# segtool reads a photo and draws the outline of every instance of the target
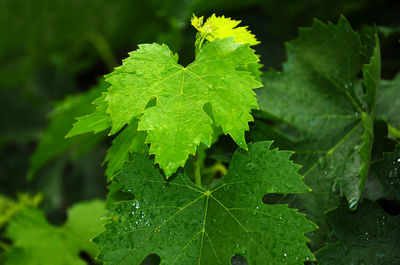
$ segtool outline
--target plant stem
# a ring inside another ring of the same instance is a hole
[[[400,138],[400,131],[393,127],[389,125],[388,126],[388,130],[389,134],[397,138]]]
[[[0,242],[0,248],[1,248],[6,251],[9,251],[11,247],[7,244],[1,241]]]
[[[87,36],[89,40],[94,46],[111,72],[117,64],[117,60],[114,55],[112,51],[112,49],[106,39],[100,34],[95,32],[91,32]]]
[[[195,184],[199,186],[200,187],[202,187],[201,178],[200,166],[200,162],[197,153],[194,157],[193,165],[194,167],[194,176]]]

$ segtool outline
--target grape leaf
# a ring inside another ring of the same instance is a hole
[[[356,212],[349,211],[345,205],[327,214],[335,234],[339,239],[337,242],[328,244],[316,253],[318,264],[322,265],[377,264],[394,265],[400,263],[400,254],[398,250],[400,249],[400,216],[391,216],[381,209],[380,206],[369,201],[364,201],[359,207]]]
[[[138,120],[134,120],[126,129],[119,133],[117,137],[113,140],[112,145],[108,150],[107,155],[103,163],[108,162],[106,171],[106,175],[110,178],[119,170],[123,167],[124,162],[129,161],[129,152],[137,152],[146,151],[147,147],[144,143],[146,137],[146,133],[137,131]]]
[[[251,45],[256,45],[260,43],[256,38],[247,28],[247,26],[241,27],[237,27],[242,21],[233,20],[224,16],[218,17],[214,14],[204,23],[203,22],[204,17],[197,17],[193,14],[191,21],[192,26],[196,28],[200,34],[197,39],[200,40],[203,36],[209,41],[213,41],[218,38],[223,39],[229,37],[233,37],[233,40],[238,43],[248,43]]]
[[[93,101],[93,104],[96,105],[96,110],[92,113],[77,118],[77,122],[73,123],[73,128],[69,131],[65,137],[67,138],[86,133],[91,132],[97,133],[105,130],[111,126],[111,122],[108,115],[106,113],[106,109],[107,105],[103,102],[107,94],[103,93],[102,96]]]
[[[345,18],[341,17],[337,25],[331,23],[327,24],[315,20],[311,28],[300,29],[298,40],[290,41],[287,45],[287,54],[288,62],[284,63],[282,73],[272,70],[264,74],[264,88],[259,90],[258,96],[260,109],[299,129],[300,136],[291,148],[296,152],[294,160],[304,166],[300,172],[305,175],[305,183],[312,188],[312,193],[296,196],[294,205],[307,213],[312,221],[316,222],[321,229],[311,234],[313,248],[321,247],[321,243],[326,241],[329,236],[329,227],[325,219],[325,211],[338,207],[340,200],[337,191],[346,197],[351,207],[355,206],[360,198],[369,168],[373,138],[373,129],[374,109],[380,74],[380,60],[379,41],[376,36],[370,38],[373,50],[369,51],[364,50],[358,34],[353,31]],[[362,71],[364,78],[361,82],[357,78]],[[371,63],[363,66],[364,61]],[[366,54],[372,55],[369,59]],[[362,91],[362,85],[366,92]]]
[[[94,201],[81,203],[72,207],[68,212],[68,221],[61,227],[55,227],[47,223],[44,214],[40,210],[29,208],[24,209],[10,222],[5,234],[9,239],[13,240],[13,247],[7,254],[7,258],[6,265],[14,265],[18,264],[31,265],[41,265],[45,264],[60,265],[82,265],[87,264],[79,256],[80,252],[84,251],[93,256],[97,253],[97,247],[88,241],[101,232],[103,228],[99,219],[104,212],[104,202],[97,200]]]
[[[249,47],[249,44],[238,44],[228,38],[204,44],[195,61],[185,68],[177,63],[178,57],[171,52],[167,46],[155,44],[143,44],[126,59],[123,64],[107,77],[106,81],[112,85],[106,95],[107,112],[112,123],[111,135],[117,133],[125,125],[139,118],[138,130],[147,132],[146,143],[151,143],[150,154],[155,154],[155,162],[159,163],[164,172],[168,176],[175,172],[177,168],[183,166],[189,154],[194,154],[197,147],[201,142],[209,147],[213,132],[212,125],[222,127],[223,133],[230,135],[240,147],[247,148],[243,132],[248,129],[248,122],[253,120],[250,111],[258,107],[253,89],[262,86],[249,71],[243,70],[248,64],[257,63],[259,59]],[[69,136],[79,133],[91,130],[95,121],[94,114],[86,117],[89,121],[80,118]],[[104,118],[104,102],[101,97],[98,101],[98,111]],[[208,113],[203,109],[207,103],[211,105],[212,113]],[[147,105],[156,97],[156,103],[153,107]]]
[[[315,229],[314,225],[301,214],[285,205],[269,205],[261,203],[264,193],[303,193],[308,191],[297,171],[301,167],[288,160],[293,152],[270,149],[271,142],[249,143],[249,151],[240,150],[235,152],[227,174],[213,189],[205,190],[193,184],[183,172],[167,182],[146,155],[138,154],[115,175],[113,180],[124,187],[125,191],[134,194],[135,200],[119,201],[111,214],[111,222],[106,225],[106,231],[93,240],[102,248],[98,257],[105,264],[139,264],[150,254],[158,254],[161,258],[162,264],[229,264],[234,254],[242,254],[250,264],[303,264],[304,260],[313,259],[313,255],[307,247],[305,233]]]
[[[382,159],[374,162],[371,167],[377,178],[381,184],[383,189],[385,199],[389,199],[391,200],[395,199],[400,201],[400,146],[397,146],[395,151],[392,153],[385,153]]]
[[[400,116],[398,112],[400,108],[400,73],[392,80],[382,80],[380,85],[380,89],[377,101],[376,112],[376,118],[382,119],[388,123],[389,127],[389,132],[400,139]]]
[[[99,135],[93,136],[85,135],[69,139],[65,139],[66,133],[70,130],[70,126],[73,122],[75,117],[89,113],[93,111],[93,106],[88,103],[92,102],[103,91],[106,89],[107,85],[105,82],[100,82],[97,86],[86,92],[81,94],[73,95],[67,97],[63,100],[57,103],[55,109],[50,114],[50,122],[47,128],[42,132],[40,141],[34,153],[30,158],[30,166],[28,174],[28,179],[32,178],[36,172],[51,160],[57,156],[69,150],[71,151],[75,149],[77,153],[86,150],[96,144],[104,138],[104,135]]]

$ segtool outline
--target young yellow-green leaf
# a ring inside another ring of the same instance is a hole
[[[241,27],[236,27],[242,22],[239,20],[234,20],[230,18],[225,18],[225,16],[217,17],[214,13],[204,24],[203,21],[204,17],[197,17],[193,14],[191,21],[192,26],[196,28],[200,34],[200,38],[204,37],[209,41],[213,41],[218,38],[223,39],[229,37],[233,37],[233,40],[238,43],[248,43],[251,45],[256,45],[260,43],[256,38],[247,28],[247,26]]]
[[[261,109],[299,129],[300,137],[292,148],[296,151],[295,161],[303,165],[302,172],[305,176],[305,182],[313,189],[312,193],[298,196],[298,207],[305,208],[311,219],[326,231],[328,227],[324,220],[324,212],[337,207],[340,201],[339,192],[347,198],[351,207],[356,205],[362,193],[370,162],[373,134],[374,109],[380,76],[380,58],[379,41],[375,35],[370,38],[372,51],[365,52],[359,36],[351,27],[343,16],[337,25],[331,23],[325,24],[316,20],[310,28],[301,29],[297,40],[290,41],[287,45],[287,61],[283,66],[283,72],[270,71],[264,75],[264,88],[259,90],[259,103]],[[358,77],[362,72],[364,79],[359,82]],[[367,58],[366,53],[372,56]],[[368,60],[368,65],[363,65]]]
[[[42,195],[38,194],[34,196],[30,196],[29,194],[18,194],[18,199],[19,200],[15,201],[5,196],[0,194],[0,229],[12,219],[16,214],[27,206],[32,207],[37,207],[41,201],[42,199]]]
[[[138,50],[131,53],[124,63],[105,79],[112,85],[103,101],[103,96],[97,100],[98,106],[98,111],[91,115],[80,118],[68,136],[97,129],[95,114],[105,117],[98,120],[104,127],[108,126],[104,121],[108,115],[103,112],[105,107],[112,123],[111,135],[117,133],[126,124],[135,124],[135,119],[139,119],[138,130],[147,132],[146,142],[151,144],[150,153],[155,155],[155,162],[159,164],[167,176],[171,176],[177,169],[185,164],[189,154],[195,154],[198,144],[210,145],[213,133],[213,126],[222,128],[223,133],[230,135],[240,147],[247,148],[244,136],[244,132],[248,129],[248,122],[252,121],[251,110],[258,107],[253,89],[262,86],[245,66],[256,63],[260,61],[248,44],[240,44],[233,42],[231,37],[204,44],[195,61],[185,68],[177,63],[178,57],[171,52],[167,46],[155,44],[146,44],[140,45]],[[205,111],[206,105],[210,106],[212,114]],[[157,102],[152,105],[154,98]]]
[[[388,214],[378,205],[369,201],[365,201],[359,205],[359,207],[356,212],[348,210],[345,205],[327,214],[334,233],[338,238],[337,242],[329,243],[315,254],[319,265],[338,265],[361,264],[374,264],[395,265],[399,264],[400,258],[399,252],[400,246],[400,216],[392,216]]]
[[[249,151],[239,150],[233,155],[227,175],[215,186],[209,190],[205,190],[193,184],[184,173],[167,182],[146,155],[135,154],[132,162],[127,163],[121,171],[114,177],[114,181],[135,196],[134,200],[121,201],[116,204],[105,232],[94,240],[101,248],[98,258],[106,264],[132,265],[139,264],[150,254],[160,255],[161,264],[229,264],[232,257],[236,254],[242,254],[247,260],[248,264],[301,265],[306,260],[313,260],[313,255],[306,246],[307,238],[303,235],[316,227],[296,210],[283,205],[269,205],[262,202],[263,196],[267,193],[303,193],[308,191],[297,171],[301,167],[288,160],[293,152],[270,149],[271,142],[262,142],[249,145]]]
[[[13,246],[7,255],[6,265],[41,265],[45,264],[60,265],[86,265],[79,255],[82,250],[93,257],[97,251],[97,247],[89,241],[102,231],[103,227],[100,220],[104,212],[104,202],[96,200],[89,202],[81,203],[72,207],[68,212],[68,220],[62,227],[55,227],[49,224],[46,219],[43,212],[37,209],[27,208],[20,212],[10,223],[6,231],[6,237],[13,241]]]

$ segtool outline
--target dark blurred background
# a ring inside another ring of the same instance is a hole
[[[189,64],[194,58],[195,29],[190,26],[190,18],[192,14],[208,16],[214,13],[244,21],[262,43],[255,47],[266,70],[272,67],[279,70],[285,58],[285,42],[296,37],[299,27],[310,26],[314,18],[336,23],[340,15],[344,15],[355,29],[360,30],[366,25],[376,25],[380,31],[383,67],[382,77],[390,80],[400,69],[399,41],[400,35],[400,0],[338,0],[334,1],[318,0],[243,0],[239,1],[217,0],[148,0],[144,1],[126,0],[113,1],[99,0],[30,0],[26,1],[0,0],[0,193],[13,197],[20,191],[42,192],[44,197],[43,207],[54,222],[61,222],[64,210],[75,202],[97,197],[104,198],[106,193],[104,167],[100,167],[111,140],[101,135],[90,144],[73,143],[46,151],[48,156],[43,158],[30,174],[31,180],[27,180],[31,157],[49,125],[51,118],[58,115],[65,115],[64,126],[68,130],[76,113],[69,101],[62,101],[65,97],[86,91],[96,85],[105,86],[98,80],[121,63],[129,51],[135,50],[138,44],[155,42],[167,44],[173,51],[178,53],[182,64]]]

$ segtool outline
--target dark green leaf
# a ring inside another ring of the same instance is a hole
[[[364,201],[355,212],[349,211],[345,205],[327,214],[334,233],[339,239],[337,242],[328,244],[317,252],[316,255],[319,265],[339,265],[360,264],[389,265],[397,265],[400,261],[400,225],[400,216],[391,216],[381,209],[380,206],[369,201]]]
[[[261,202],[265,193],[304,193],[308,190],[297,171],[300,167],[288,160],[293,152],[270,149],[271,142],[262,142],[249,145],[249,151],[236,151],[233,157],[227,174],[216,186],[209,190],[205,190],[193,184],[186,175],[180,174],[169,181],[165,181],[161,173],[145,155],[135,155],[114,178],[115,182],[124,187],[125,191],[133,193],[136,199],[118,202],[112,213],[111,222],[106,225],[106,231],[94,240],[102,248],[98,258],[108,264],[139,264],[150,254],[160,255],[162,264],[229,264],[232,257],[236,254],[242,254],[250,264],[303,264],[303,260],[312,260],[313,256],[305,244],[308,240],[303,234],[316,228],[303,215],[285,205],[268,205]]]
[[[328,232],[328,227],[324,217],[324,211],[336,208],[339,204],[338,192],[346,197],[351,207],[355,206],[360,198],[369,168],[373,138],[373,127],[374,109],[380,74],[380,59],[379,42],[377,37],[371,37],[374,44],[373,50],[367,52],[373,56],[369,60],[370,64],[362,66],[365,59],[365,52],[358,34],[352,30],[346,19],[341,17],[338,24],[325,24],[316,20],[311,28],[301,29],[297,40],[291,41],[287,44],[288,61],[283,66],[283,72],[270,71],[264,75],[264,88],[259,90],[259,104],[261,109],[297,128],[301,134],[292,148],[296,153],[295,161],[303,165],[302,173],[304,174],[306,184],[312,188],[312,193],[298,196],[296,205],[310,214],[310,218],[320,226],[322,232]],[[316,247],[328,238],[321,234],[322,238],[312,237]],[[360,82],[357,77],[362,73],[365,78]],[[362,91],[362,85],[366,92]]]
[[[393,200],[394,199],[400,201],[400,148],[399,145],[393,153],[384,153],[384,157],[380,160],[373,163],[372,167],[374,174],[375,172],[376,177],[380,182],[382,186],[384,194],[385,199],[389,199]]]
[[[382,80],[380,85],[380,89],[377,102],[376,111],[376,117],[383,120],[387,122],[389,126],[389,133],[398,138],[400,138],[400,116],[399,112],[400,108],[400,73],[392,80]]]
[[[67,97],[63,100],[56,104],[56,108],[50,113],[50,122],[47,128],[42,133],[41,138],[35,152],[30,159],[30,166],[28,174],[29,179],[33,177],[36,172],[51,160],[57,156],[67,151],[71,151],[75,149],[75,152],[79,154],[80,152],[85,151],[103,139],[104,139],[104,135],[98,135],[94,136],[90,135],[85,135],[69,139],[65,139],[65,136],[71,128],[71,125],[74,121],[75,117],[89,113],[93,111],[93,107],[90,103],[96,98],[106,89],[107,85],[105,82],[101,82],[99,85],[84,93]]]

